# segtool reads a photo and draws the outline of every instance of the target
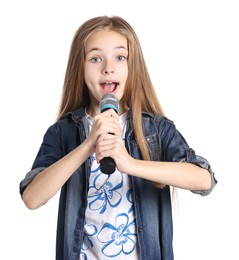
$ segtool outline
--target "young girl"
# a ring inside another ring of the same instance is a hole
[[[190,190],[196,194],[206,195],[211,192],[217,182],[207,160],[195,154],[172,122],[164,116],[150,79],[137,36],[131,26],[123,18],[102,16],[88,20],[77,30],[72,43],[65,78],[62,99],[58,119],[46,132],[42,144],[31,169],[20,184],[20,191],[23,201],[29,209],[36,209],[43,205],[61,189],[57,228],[56,259],[72,260],[87,259],[173,260],[172,236],[173,232],[170,191],[170,186]],[[105,94],[111,94],[120,101],[118,112],[111,108],[100,112],[100,102]],[[115,172],[108,174],[101,172],[100,167],[101,159],[111,157],[115,164]]]

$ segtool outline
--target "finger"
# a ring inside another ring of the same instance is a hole
[[[109,109],[107,110],[102,113],[101,114],[108,117],[113,117],[118,119],[119,116],[118,115],[115,111],[114,109]]]
[[[120,134],[122,130],[120,125],[117,119],[115,118],[97,118],[93,123],[93,125],[94,129],[98,129],[99,132],[103,134],[104,133],[111,133],[116,135],[120,135]]]
[[[110,157],[114,159],[120,150],[121,144],[122,146],[122,141],[121,139],[111,135],[108,135],[107,138],[105,138],[101,136],[100,140],[97,141],[96,150],[96,155],[97,161],[99,161],[103,158],[106,157]]]

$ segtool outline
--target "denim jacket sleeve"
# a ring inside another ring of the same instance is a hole
[[[185,139],[182,135],[176,128],[174,123],[166,118],[163,118],[161,121],[160,133],[161,139],[163,160],[167,161],[180,162],[184,163],[185,162],[192,163],[198,166],[208,170],[211,176],[211,187],[207,190],[192,190],[193,193],[199,194],[203,196],[208,195],[212,191],[218,181],[215,178],[214,173],[208,161],[204,157],[197,155],[193,149],[188,145]]]
[[[21,197],[23,193],[27,186],[35,177],[37,175],[45,169],[45,167],[41,167],[37,168],[28,172],[25,177],[20,183],[20,184],[19,190]]]
[[[35,177],[37,175],[41,172],[46,168],[62,157],[62,152],[60,140],[59,127],[58,129],[57,124],[53,124],[55,125],[50,126],[46,132],[44,136],[43,141],[36,157],[31,169],[26,175],[24,179],[20,182],[20,194],[22,195],[24,191],[27,186]]]

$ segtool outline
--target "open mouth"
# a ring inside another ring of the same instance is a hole
[[[105,83],[101,83],[101,87],[103,88],[104,92],[109,93],[114,92],[119,84],[118,82],[103,82]]]

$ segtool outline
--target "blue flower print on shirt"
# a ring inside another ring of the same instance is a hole
[[[133,192],[133,189],[132,188],[128,190],[126,194],[127,200],[133,205],[129,208],[128,213],[132,212],[134,207],[133,202],[132,196],[131,196]]]
[[[88,225],[86,224],[84,228],[84,233],[82,247],[83,250],[86,250],[93,247],[93,244],[90,238],[90,237],[94,236],[97,232],[97,230],[96,226],[92,224]]]
[[[97,163],[94,168],[93,166],[94,166],[93,162],[97,160],[96,159],[95,154],[93,154],[90,156],[91,164],[91,169],[90,173],[97,173],[99,171],[100,167],[99,163],[98,165]]]
[[[115,186],[110,182],[109,177],[105,183],[105,177],[102,184],[102,174],[98,174],[100,175],[96,176],[93,182],[93,185],[89,187],[88,196],[89,207],[90,209],[95,211],[99,211],[99,214],[103,214],[105,211],[107,207],[107,205],[109,205],[114,208],[118,206],[121,202],[122,198],[121,194],[116,190],[120,189],[123,185],[123,181],[122,174],[120,174],[121,178],[120,177],[120,182],[115,185]]]
[[[87,260],[87,255],[86,254],[81,252],[80,255],[80,260],[83,259],[83,260]]]
[[[109,223],[105,223],[100,231],[98,235],[98,239],[101,243],[105,243],[101,250],[103,254],[109,257],[115,257],[121,254],[122,253],[127,255],[131,253],[135,249],[136,245],[135,236],[136,238],[135,229],[135,220],[129,223],[129,218],[127,214],[124,213],[117,215],[115,219],[115,226]]]
[[[93,244],[90,238],[92,236],[96,235],[97,231],[97,229],[95,225],[87,225],[86,223],[84,230],[83,241],[82,246],[82,250],[80,259],[87,260],[87,255],[83,251],[85,251],[93,247]]]

